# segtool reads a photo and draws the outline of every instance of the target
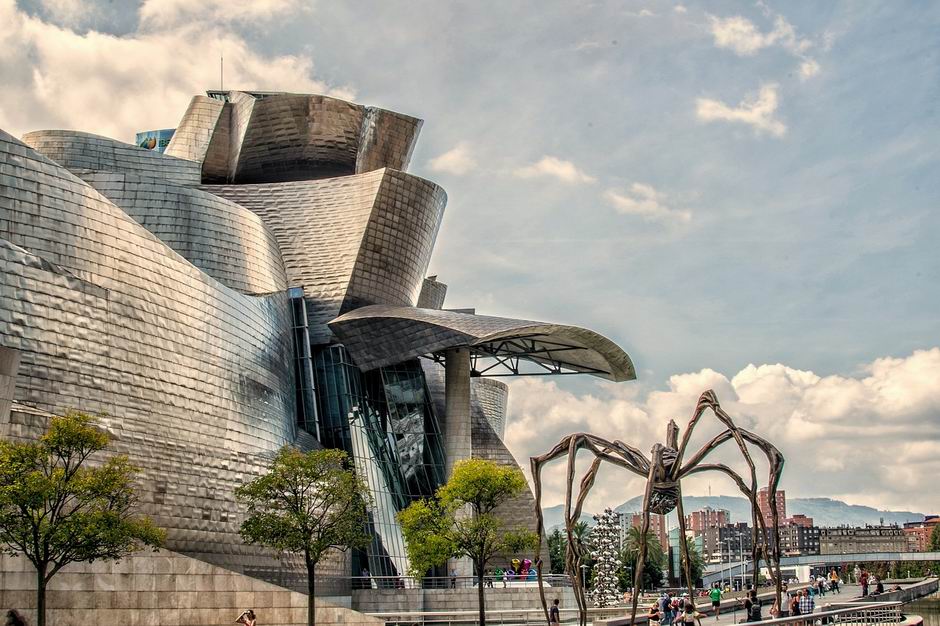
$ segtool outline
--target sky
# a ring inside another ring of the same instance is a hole
[[[909,2],[583,2],[204,0],[0,0],[0,127],[16,135],[40,128],[75,128],[132,142],[136,130],[175,127],[192,95],[220,86],[219,57],[224,56],[224,87],[322,93],[411,114],[426,120],[409,171],[443,185],[450,199],[429,272],[449,284],[447,307],[474,307],[482,313],[575,324],[598,331],[622,346],[635,361],[638,381],[615,384],[587,377],[512,379],[506,443],[523,467],[569,432],[586,431],[626,441],[645,451],[663,439],[668,418],[684,426],[700,392],[712,388],[734,419],[773,440],[789,459],[782,483],[790,497],[832,497],[883,508],[940,513],[940,492],[929,481],[940,473],[940,175],[940,39],[940,4]],[[587,504],[593,511],[642,493],[643,481],[606,469]],[[735,494],[731,482],[713,477],[688,481],[687,493]],[[556,465],[546,472],[547,505],[562,501],[562,469]],[[710,418],[694,431],[698,445],[720,430]],[[731,449],[716,457],[742,467]]]

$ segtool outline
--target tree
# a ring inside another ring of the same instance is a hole
[[[137,470],[125,456],[112,456],[91,467],[91,457],[108,446],[111,436],[96,427],[95,418],[85,413],[70,411],[63,416],[53,417],[48,430],[35,442],[0,441],[0,550],[10,554],[22,554],[35,566],[37,579],[37,625],[44,626],[46,621],[46,590],[51,579],[68,563],[119,559],[145,546],[159,547],[165,538],[164,531],[156,527],[149,518],[132,514],[138,499],[133,484]]]
[[[940,551],[940,524],[936,524],[933,529],[931,533],[929,538],[928,549],[930,551]]]
[[[689,586],[694,586],[696,582],[702,578],[704,571],[704,561],[694,542],[689,540],[686,536],[680,539],[684,541],[687,547],[689,558],[689,568],[692,580],[684,582]],[[684,579],[685,575],[684,564],[682,564],[680,556],[680,582]]]
[[[566,541],[564,536],[557,527],[548,537],[548,542],[550,562],[550,573],[555,574],[563,574],[565,570],[565,559]]]
[[[594,583],[590,593],[592,601],[596,607],[604,607],[615,606],[620,601],[618,572],[621,568],[619,538],[620,528],[618,516],[608,507],[603,513],[594,517],[596,523],[590,535],[591,555],[595,563],[593,579]]]
[[[647,552],[644,565],[642,584],[642,589],[653,589],[662,585],[662,572],[666,563],[666,558],[658,538],[651,530],[646,533]],[[621,587],[625,589],[634,585],[632,575],[635,571],[642,533],[638,527],[631,527],[628,532],[622,555],[623,566],[621,570]]]
[[[367,547],[370,538],[366,532],[366,509],[369,502],[368,486],[352,467],[348,456],[343,450],[331,449],[317,450],[305,453],[287,445],[278,452],[268,473],[236,489],[236,497],[247,507],[247,517],[239,529],[245,542],[303,555],[308,577],[308,626],[315,624],[315,569],[326,552],[332,549],[342,550]]]
[[[469,459],[457,463],[448,482],[439,488],[434,499],[416,501],[398,514],[413,575],[420,580],[431,567],[445,564],[448,558],[469,558],[474,565],[477,581],[480,626],[485,626],[484,571],[489,561],[499,554],[516,553],[539,546],[536,534],[526,530],[509,529],[493,512],[498,506],[523,492],[528,487],[525,478],[517,468],[501,466],[487,460]]]

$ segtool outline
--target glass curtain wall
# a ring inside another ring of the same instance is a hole
[[[371,575],[396,577],[407,574],[408,567],[404,543],[396,514],[414,500],[432,495],[444,481],[444,459],[440,428],[433,412],[420,363],[415,360],[363,373],[352,362],[343,346],[331,345],[315,352],[314,362],[321,440],[324,445],[343,449],[350,453],[369,486],[374,502],[369,514],[369,530],[374,538],[367,551],[353,553],[353,576],[359,576],[365,568]],[[387,580],[387,584],[396,584],[395,580]]]

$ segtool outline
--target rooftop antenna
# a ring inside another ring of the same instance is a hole
[[[224,91],[224,57],[222,53],[220,53],[220,91]]]

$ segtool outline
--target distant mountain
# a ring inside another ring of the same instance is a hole
[[[812,518],[816,526],[837,526],[842,525],[857,526],[884,524],[902,524],[909,521],[922,521],[925,514],[906,511],[887,511],[859,505],[853,505],[837,500],[826,498],[793,498],[787,500],[787,515],[802,514]],[[687,496],[682,499],[685,513],[702,509],[707,506],[730,511],[732,522],[744,521],[751,523],[750,503],[743,497],[727,496]],[[557,505],[543,509],[545,527],[549,532],[556,528],[563,528],[564,520],[564,505]],[[642,497],[634,497],[614,509],[619,512],[638,512],[642,505]],[[593,526],[593,513],[585,511],[580,519]],[[676,513],[672,512],[668,517],[668,524],[670,528],[678,525]]]
[[[557,528],[564,528],[564,504],[550,507],[544,508],[543,513],[544,526],[548,533]],[[584,513],[579,520],[587,522],[591,527],[595,524],[591,513]]]
[[[842,501],[826,498],[787,498],[787,516],[802,514],[812,518],[816,526],[833,526],[846,525],[853,526],[876,525],[880,523],[891,524],[902,524],[909,521],[922,521],[925,514],[908,511],[885,511],[866,506],[848,504]],[[683,498],[683,507],[686,513],[709,506],[716,509],[726,509],[730,511],[733,522],[751,522],[750,504],[746,498],[730,496],[688,496]],[[617,507],[617,511],[626,512],[639,511],[642,505],[642,497],[635,497]],[[670,528],[678,524],[674,511],[669,517]]]

